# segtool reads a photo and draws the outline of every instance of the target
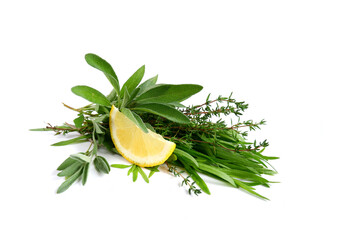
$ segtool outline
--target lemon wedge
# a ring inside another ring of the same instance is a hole
[[[166,140],[160,135],[149,130],[148,133],[143,132],[137,125],[122,113],[114,106],[111,107],[109,122],[111,137],[117,151],[126,159],[130,162],[142,167],[150,167],[162,164],[166,161],[173,152],[177,144]]]

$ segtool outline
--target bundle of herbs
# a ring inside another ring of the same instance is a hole
[[[73,120],[73,124],[66,123],[60,126],[53,126],[49,124],[44,128],[31,129],[35,131],[54,131],[56,135],[77,132],[80,136],[53,144],[53,146],[62,146],[79,143],[89,142],[89,147],[87,151],[70,155],[58,168],[58,176],[66,178],[56,192],[60,193],[66,191],[73,183],[79,180],[85,185],[90,165],[93,165],[98,172],[108,174],[112,168],[129,168],[127,175],[132,174],[133,181],[137,180],[139,173],[147,183],[152,175],[159,170],[160,165],[166,166],[169,172],[182,179],[182,185],[187,186],[189,194],[199,195],[202,191],[210,195],[210,191],[202,176],[208,176],[219,180],[235,188],[240,188],[251,194],[264,199],[268,199],[255,191],[256,186],[270,187],[270,181],[264,178],[264,175],[273,175],[277,173],[268,162],[278,158],[262,155],[268,145],[268,141],[258,142],[251,142],[247,141],[248,132],[259,128],[265,124],[264,120],[257,122],[250,120],[240,122],[240,117],[249,106],[244,102],[237,101],[230,96],[211,99],[209,94],[205,102],[199,105],[185,106],[180,103],[202,90],[202,86],[194,84],[157,84],[157,75],[141,83],[145,72],[145,66],[140,67],[121,87],[118,78],[110,64],[95,54],[86,54],[85,59],[89,65],[103,72],[113,87],[111,93],[106,96],[97,90],[88,86],[76,86],[71,89],[73,93],[88,100],[92,104],[79,108],[74,108],[64,104],[68,108],[77,112],[77,117]],[[176,144],[176,148],[169,152],[169,156],[158,165],[144,167],[129,160],[133,164],[114,164],[110,166],[107,160],[102,156],[98,155],[98,148],[103,147],[112,152],[120,154],[115,145],[109,123],[111,112],[115,108],[147,135],[150,131],[159,134],[165,139]],[[227,119],[237,119],[236,124],[226,124]]]

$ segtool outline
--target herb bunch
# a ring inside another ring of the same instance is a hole
[[[263,155],[263,151],[269,145],[267,141],[257,142],[251,142],[247,141],[248,132],[256,130],[265,124],[264,120],[257,122],[250,120],[243,121],[242,116],[248,105],[244,102],[236,101],[232,96],[226,97],[220,96],[211,100],[210,93],[205,102],[199,105],[185,106],[180,103],[202,90],[202,86],[194,84],[157,84],[157,75],[141,83],[145,72],[145,66],[140,67],[121,87],[118,79],[110,64],[95,54],[86,54],[85,59],[89,65],[103,72],[113,87],[112,91],[106,96],[99,91],[89,86],[76,86],[71,89],[73,93],[88,100],[90,104],[80,108],[74,108],[64,104],[65,107],[77,112],[77,116],[72,123],[65,123],[60,126],[53,126],[49,124],[45,128],[31,129],[35,131],[54,131],[55,135],[75,132],[80,135],[72,139],[55,143],[53,146],[62,146],[79,143],[89,142],[89,147],[87,151],[70,155],[58,168],[60,177],[65,177],[65,181],[60,186],[56,192],[60,193],[66,191],[73,183],[80,179],[84,186],[88,175],[89,168],[92,164],[99,173],[108,174],[112,167],[122,169],[129,168],[128,175],[132,174],[133,181],[137,180],[139,173],[147,184],[150,178],[155,172],[159,172],[158,166],[143,168],[134,164],[114,164],[110,166],[107,160],[102,156],[98,155],[98,149],[104,147],[110,151],[118,154],[112,141],[109,128],[109,115],[111,106],[115,106],[145,132],[153,131],[161,135],[166,139],[176,143],[176,149],[163,165],[175,176],[182,178],[182,185],[187,186],[189,194],[199,195],[202,191],[210,195],[210,191],[202,175],[217,179],[235,188],[240,188],[251,194],[264,199],[268,199],[255,191],[256,186],[270,187],[270,181],[264,178],[264,175],[273,175],[277,173],[268,162],[278,158]],[[237,123],[231,122],[237,118]],[[230,118],[231,124],[226,123]]]

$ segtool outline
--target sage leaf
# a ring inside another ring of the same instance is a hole
[[[113,69],[109,63],[100,57],[94,54],[90,53],[89,53],[85,55],[85,59],[88,64],[93,67],[103,72],[110,82],[114,88],[118,95],[120,95],[120,87],[118,79]]]
[[[80,160],[78,161],[91,162],[91,158],[88,156],[81,153],[76,153],[78,154],[71,154],[70,157],[72,158]]]
[[[104,157],[100,156],[97,156],[94,160],[95,169],[99,172],[101,172],[107,174],[110,172],[110,167],[107,161]]]
[[[58,142],[51,145],[52,146],[63,146],[71,144],[75,144],[87,142],[87,140],[85,140],[91,136],[88,135],[85,135],[78,137],[68,140]]]
[[[107,106],[111,106],[111,104],[110,102],[102,93],[95,89],[87,86],[81,85],[80,86],[76,86],[71,89],[72,92],[77,95],[91,102],[102,105]]]
[[[148,133],[148,130],[145,125],[141,118],[135,113],[130,110],[126,108],[123,108],[121,111],[124,115],[136,124],[143,132]]]
[[[66,168],[61,172],[57,174],[57,176],[62,177],[67,177],[72,175],[84,165],[78,162],[74,162],[74,163]]]
[[[126,88],[130,95],[131,94],[139,84],[141,81],[144,75],[145,71],[145,65],[144,65],[138,69],[124,84],[120,92],[120,97],[123,98],[125,93],[125,90]]]
[[[156,76],[147,80],[141,84],[140,84],[138,88],[139,90],[140,91],[136,94],[140,95],[155,86],[156,83],[158,78],[158,75],[156,75]]]
[[[83,166],[82,177],[82,185],[85,185],[87,180],[89,169],[89,167],[90,163],[86,163],[84,167]]]
[[[68,158],[56,169],[60,171],[63,170],[74,163],[78,161],[70,157]]]
[[[60,185],[57,191],[58,194],[63,192],[67,190],[81,175],[82,171],[82,169],[80,169],[76,172],[66,180]]]
[[[140,96],[135,99],[139,103],[168,103],[179,102],[183,101],[202,90],[203,87],[199,85],[193,84],[182,84],[178,85],[162,84],[164,85],[159,85],[156,87],[154,87],[140,95]]]
[[[132,110],[137,111],[142,111],[152,113],[161,116],[170,120],[177,123],[186,124],[190,123],[190,121],[187,116],[186,116],[181,112],[171,107],[164,104],[154,103],[150,104],[145,104],[139,105],[133,108],[132,109]]]

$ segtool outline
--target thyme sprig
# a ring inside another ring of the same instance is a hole
[[[240,188],[251,194],[264,199],[268,199],[255,191],[256,186],[270,187],[271,181],[265,179],[263,175],[273,175],[277,173],[268,162],[278,158],[263,155],[264,150],[269,146],[268,140],[250,142],[246,139],[250,131],[258,130],[266,124],[265,120],[256,121],[243,119],[243,115],[249,105],[243,101],[237,101],[231,94],[227,97],[221,96],[210,99],[210,93],[204,103],[185,107],[181,102],[200,91],[202,87],[195,84],[157,84],[157,76],[142,82],[145,71],[145,66],[140,67],[121,87],[118,78],[110,64],[95,54],[86,54],[85,59],[89,65],[103,72],[113,87],[112,91],[106,96],[99,91],[88,86],[76,86],[71,89],[73,93],[91,102],[87,105],[78,109],[63,103],[66,108],[76,112],[77,116],[71,124],[66,122],[60,126],[54,126],[49,123],[45,128],[31,129],[35,131],[52,131],[57,135],[65,135],[71,133],[79,133],[77,137],[52,144],[54,146],[62,146],[79,143],[90,142],[87,151],[70,155],[58,168],[60,177],[65,177],[65,180],[58,189],[58,193],[64,192],[77,180],[81,180],[84,186],[86,182],[89,168],[92,164],[99,173],[108,174],[112,168],[129,168],[128,175],[132,174],[133,182],[137,180],[139,173],[147,184],[154,173],[159,172],[158,166],[146,168],[150,172],[147,176],[143,168],[134,164],[127,165],[121,164],[114,164],[110,165],[104,157],[98,155],[98,148],[105,148],[109,151],[118,154],[111,139],[109,127],[109,113],[112,105],[116,106],[144,132],[153,131],[176,143],[176,149],[165,163],[168,171],[177,177],[182,178],[182,185],[188,187],[189,194],[199,195],[202,191],[210,195],[210,190],[201,176],[205,175],[214,178],[236,188]]]

